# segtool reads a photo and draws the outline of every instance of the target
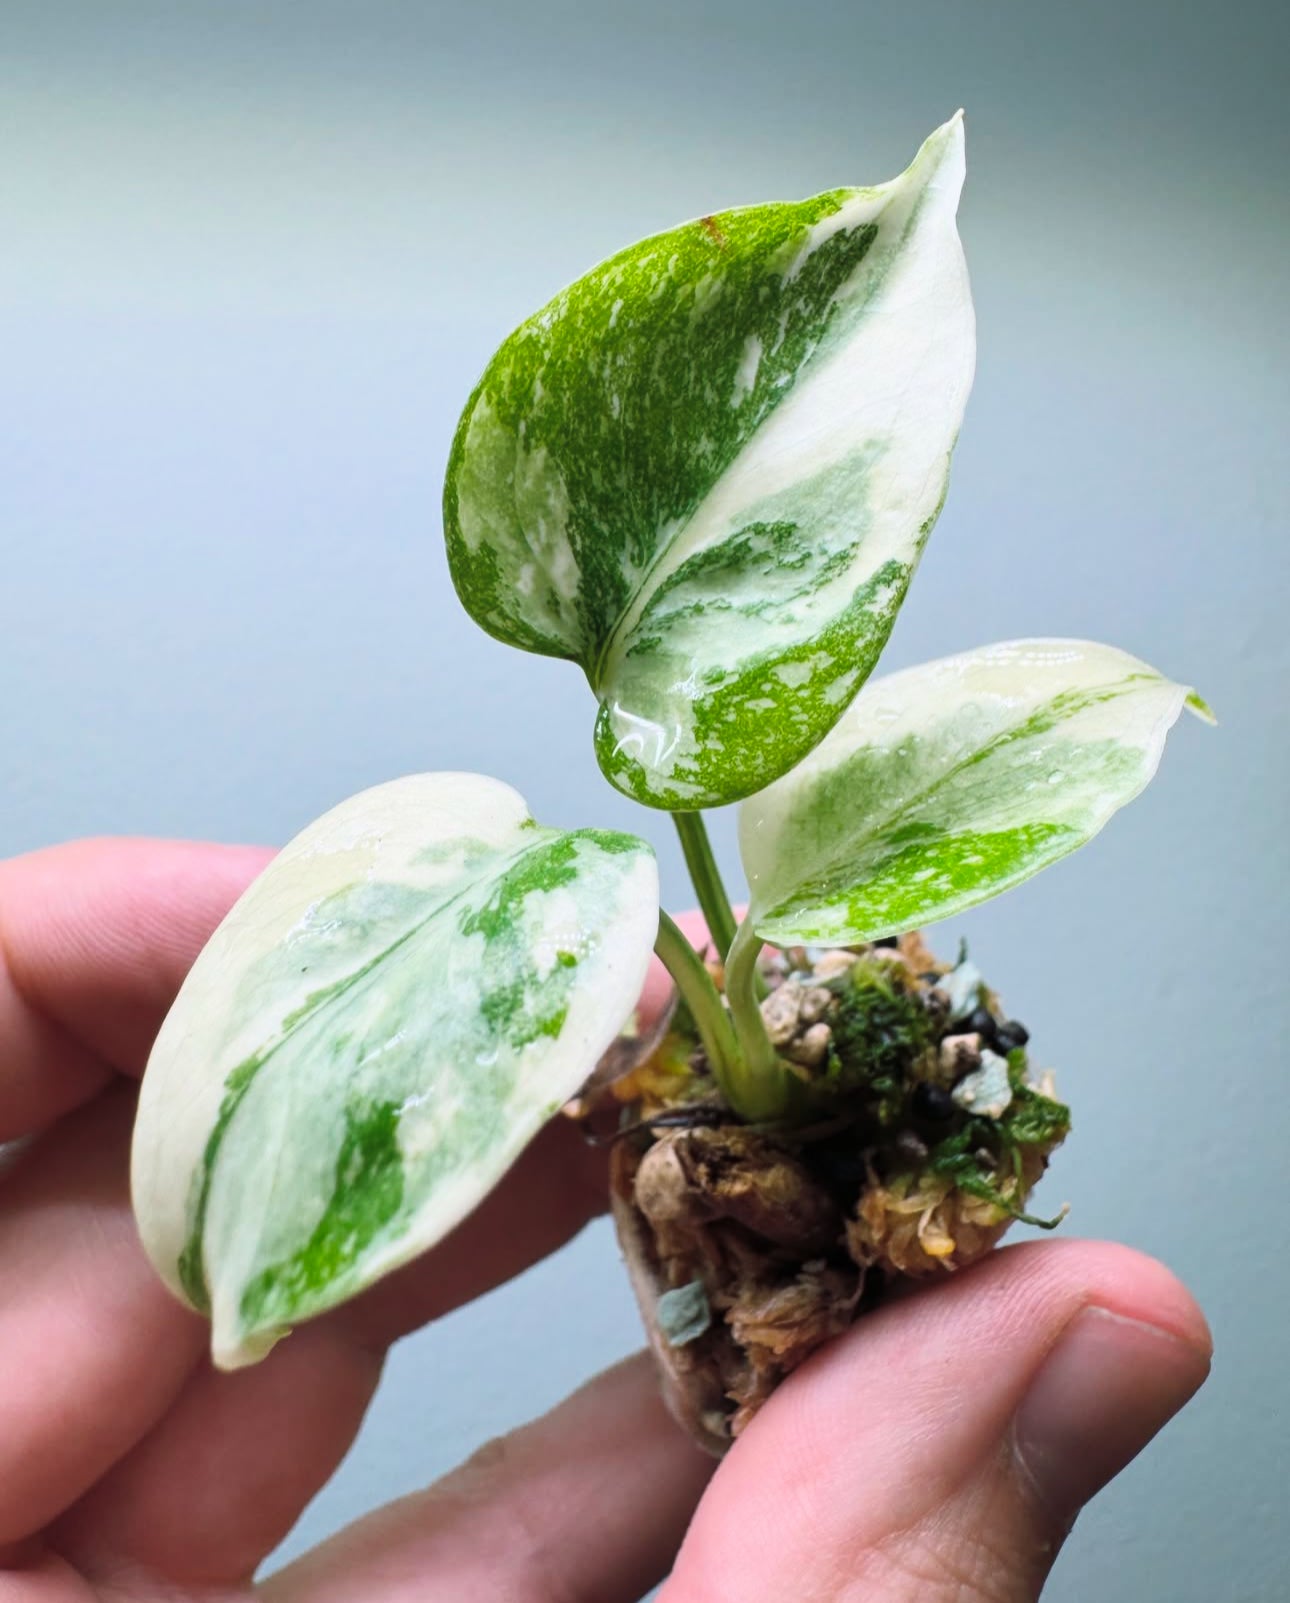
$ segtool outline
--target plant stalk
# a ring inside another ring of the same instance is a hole
[[[714,947],[724,964],[736,934],[736,921],[714,857],[703,817],[700,812],[677,812],[672,815],[681,843],[687,867]]]
[[[782,1065],[767,1034],[760,1010],[760,976],[756,965],[762,944],[746,918],[737,931],[725,965],[725,991],[739,1052],[738,1083],[733,1094],[725,1093],[732,1106],[751,1123],[775,1123],[790,1116],[801,1088],[795,1077]]]
[[[661,910],[655,950],[674,982],[693,1019],[715,1080],[727,1102],[738,1111],[742,1111],[739,1095],[740,1071],[740,1050],[731,1019],[713,980],[702,960],[685,935],[665,911]]]

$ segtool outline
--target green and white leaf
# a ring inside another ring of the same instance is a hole
[[[760,789],[793,766],[833,725],[877,661],[941,503],[974,367],[974,318],[955,216],[965,166],[961,117],[933,133],[903,176],[876,188],[834,190],[806,202],[748,207],[705,218],[625,249],[568,288],[506,339],[463,413],[446,476],[445,522],[451,571],[466,608],[490,632],[515,646],[580,662],[600,702],[595,748],[606,776],[636,800],[677,810],[723,804]]]
[[[1123,651],[1083,641],[1038,639],[997,644],[870,682],[829,736],[797,769],[740,808],[740,846],[751,891],[750,923],[760,937],[773,943],[853,944],[952,916],[1010,888],[1087,842],[1155,773],[1169,729],[1184,706],[1213,721],[1201,699]]]
[[[142,1086],[131,1174],[137,1218],[149,1255],[175,1292],[213,1317],[213,1355],[226,1368],[256,1360],[295,1322],[342,1301],[438,1241],[488,1193],[536,1132],[576,1090],[631,1011],[646,973],[658,922],[657,874],[651,849],[635,837],[592,830],[561,832],[534,824],[521,797],[498,780],[452,773],[409,777],[362,793],[323,816],[288,845],[237,903],[199,956],[158,1036]]]

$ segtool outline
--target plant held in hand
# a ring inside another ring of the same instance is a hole
[[[598,702],[594,744],[605,776],[634,800],[673,813],[712,940],[705,957],[660,910],[652,850],[633,835],[541,827],[509,786],[465,773],[402,778],[348,800],[297,836],[239,901],[198,960],[158,1038],[143,1085],[132,1166],[136,1212],[151,1259],[177,1293],[212,1318],[215,1361],[230,1368],[257,1359],[295,1323],[331,1307],[435,1243],[481,1201],[542,1125],[568,1105],[612,1136],[614,1213],[672,1406],[699,1438],[720,1452],[783,1376],[893,1277],[941,1272],[979,1257],[1016,1218],[1070,1120],[1049,1082],[1031,1083],[1025,1027],[1007,1019],[972,961],[938,962],[915,931],[1008,889],[1089,840],[1154,774],[1169,726],[1200,698],[1120,650],[1076,640],[1013,640],[870,680],[942,502],[974,364],[974,318],[954,219],[963,175],[963,124],[955,117],[892,183],[713,215],[633,246],[578,280],[506,339],[465,408],[449,462],[444,515],[452,577],[473,618],[504,642],[581,664]],[[750,907],[737,924],[709,851],[701,810],[737,801]],[[658,1027],[633,1038],[630,1019],[654,949],[671,972],[680,1001]]]

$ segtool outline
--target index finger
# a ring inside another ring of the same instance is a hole
[[[116,1074],[140,1075],[158,1027],[196,955],[234,901],[273,855],[268,848],[135,839],[100,839],[54,847],[0,863],[0,1142],[43,1128],[93,1095]]]

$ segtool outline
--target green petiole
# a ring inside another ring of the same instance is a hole
[[[654,949],[674,982],[693,1018],[716,1083],[732,1107],[739,1108],[740,1050],[729,1014],[703,961],[683,932],[665,911],[660,910],[658,934]]]
[[[715,1081],[727,1103],[749,1123],[776,1123],[789,1115],[794,1103],[795,1080],[781,1065],[765,1031],[756,994],[755,959],[761,944],[751,935],[740,941],[746,925],[736,934],[726,975],[728,1010],[702,959],[668,913],[661,911],[655,951],[673,979],[694,1020]],[[738,1002],[729,994],[733,974],[740,989]]]
[[[671,814],[679,836],[688,870],[715,949],[724,964],[736,933],[736,920],[715,860],[702,814],[698,812],[680,812]]]
[[[747,919],[738,928],[725,965],[725,990],[740,1056],[738,1085],[728,1099],[749,1123],[776,1122],[788,1116],[796,1099],[794,1095],[798,1082],[782,1065],[767,1035],[760,1010],[760,990],[757,960],[763,944]]]

